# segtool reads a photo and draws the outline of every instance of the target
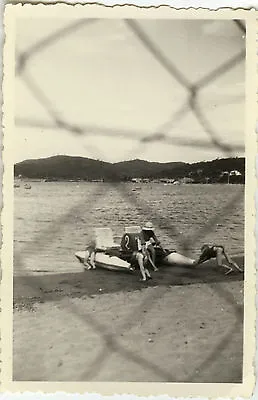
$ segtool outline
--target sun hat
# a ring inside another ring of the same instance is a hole
[[[147,222],[142,228],[142,230],[152,230],[150,231],[154,230],[154,228],[151,222]]]

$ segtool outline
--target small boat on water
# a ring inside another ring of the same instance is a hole
[[[132,187],[132,192],[136,192],[141,190],[141,187],[134,187],[133,189]]]
[[[31,189],[31,185],[29,184],[25,184],[24,187],[26,189]]]

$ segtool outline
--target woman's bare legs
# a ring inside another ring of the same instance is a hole
[[[154,249],[153,245],[149,245],[147,249],[147,256],[149,261],[152,266],[154,271],[158,271],[158,269],[155,264],[156,259],[156,255],[155,248]]]
[[[137,253],[136,258],[137,261],[140,268],[140,271],[142,275],[142,280],[145,281],[146,281],[146,277],[144,265],[143,259],[143,255],[141,253]]]
[[[93,269],[96,269],[95,260],[95,251],[92,251],[89,258],[90,262],[91,265]]]
[[[144,263],[144,258],[143,254],[138,252],[136,256],[136,259],[140,268],[140,271],[142,275],[142,281],[146,281],[147,280],[146,275],[150,278],[151,278],[151,276],[147,268],[145,268]]]
[[[224,250],[223,254],[226,260],[229,264],[230,265],[232,265],[237,271],[242,272],[243,272],[243,269],[239,267],[237,263],[230,258],[226,253]]]
[[[217,248],[217,257],[216,255],[217,265],[218,267],[222,267],[226,269],[227,269],[226,275],[232,272],[233,270],[233,268],[223,263],[222,258],[223,260],[223,254],[225,257],[225,253],[223,249],[221,248]]]

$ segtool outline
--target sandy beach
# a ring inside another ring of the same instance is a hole
[[[210,265],[193,270],[178,268],[164,268],[153,274],[153,280],[143,284],[135,274],[115,273],[103,270],[88,271],[72,274],[48,275],[21,277],[14,277],[14,352],[15,353],[13,380],[56,381],[131,381],[182,382],[241,382],[242,370],[243,274],[233,273],[227,276]],[[237,261],[243,264],[243,258],[237,257]]]

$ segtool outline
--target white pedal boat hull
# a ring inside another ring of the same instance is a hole
[[[162,259],[160,263],[167,266],[175,266],[188,267],[193,265],[194,264],[194,260],[180,254],[176,252],[172,252],[163,258]]]
[[[96,253],[95,258],[95,263],[97,268],[102,268],[114,271],[128,272],[132,272],[136,269],[131,266],[131,264],[115,256],[110,256],[106,254],[102,253]],[[188,267],[193,265],[194,260],[184,256],[176,252],[172,252],[160,260],[159,264],[166,266],[175,266]],[[83,264],[86,256],[88,258],[89,253],[86,249],[86,251],[79,251],[75,253],[75,257]],[[89,269],[86,267],[85,265],[85,269]]]
[[[131,266],[131,264],[119,258],[114,256],[110,256],[103,253],[96,253],[95,257],[95,261],[96,267],[114,271],[124,272],[128,272],[132,273],[135,269]],[[75,253],[75,257],[83,264],[86,256],[88,258],[89,253],[86,249],[86,251],[79,251]],[[85,265],[85,269],[89,269],[86,267]]]

